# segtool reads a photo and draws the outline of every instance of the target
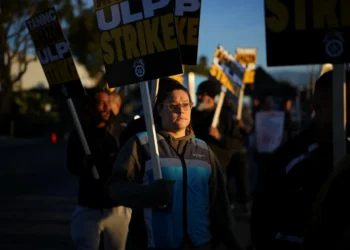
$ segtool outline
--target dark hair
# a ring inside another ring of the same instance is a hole
[[[95,108],[96,104],[96,96],[101,93],[107,93],[105,94],[110,95],[110,93],[106,90],[99,88],[95,88],[88,90],[86,97],[86,108]]]
[[[185,91],[188,95],[190,101],[192,104],[192,100],[190,95],[188,89],[177,81],[173,79],[169,78],[161,78],[159,81],[159,88],[158,93],[155,100],[154,109],[153,116],[154,114],[154,123],[160,125],[161,125],[161,118],[158,112],[158,110],[171,93],[176,90],[181,90]]]
[[[220,94],[221,90],[221,83],[215,79],[208,79],[210,80],[206,80],[200,83],[197,90],[197,94],[204,94],[214,99],[216,96],[216,95]]]
[[[92,125],[91,123],[96,111],[96,96],[101,93],[107,93],[105,94],[109,95],[109,92],[106,90],[98,88],[95,88],[88,90],[87,93],[85,100],[85,104],[84,117],[85,122]]]
[[[314,95],[314,96],[317,95],[325,93],[325,94],[329,93],[331,96],[332,90],[332,86],[333,80],[332,82],[333,75],[333,71],[328,71],[318,78],[315,84]]]

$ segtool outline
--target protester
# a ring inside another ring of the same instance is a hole
[[[240,249],[234,231],[235,227],[226,192],[224,177],[217,159],[204,141],[196,139],[191,128],[191,114],[192,102],[187,89],[175,81],[172,83],[168,83],[166,88],[160,88],[155,104],[154,112],[161,170],[164,179],[154,180],[148,135],[144,132],[139,133],[131,138],[123,147],[114,165],[113,176],[109,184],[109,191],[111,196],[116,203],[133,209],[133,216],[131,221],[128,244],[131,249],[210,249],[222,241],[231,249]]]
[[[218,158],[222,167],[226,169],[230,160],[232,153],[230,152],[234,143],[233,133],[234,123],[232,116],[233,114],[225,108],[222,108],[219,118],[218,126],[214,128],[210,125],[212,124],[216,107],[215,98],[220,92],[220,85],[217,81],[208,80],[203,82],[198,86],[197,93],[197,106],[192,111],[192,117],[191,117],[193,129],[196,137],[206,142],[210,147]]]
[[[261,107],[260,102],[258,98],[254,98],[253,100],[252,115],[254,120],[255,118],[256,113],[260,111]]]
[[[111,114],[109,93],[103,90],[95,90],[88,94],[85,119],[83,123],[83,129],[91,152],[91,156],[86,156],[79,137],[77,131],[73,131],[69,138],[67,149],[67,163],[69,171],[74,175],[79,176],[78,204],[73,214],[71,224],[71,232],[73,241],[77,250],[98,250],[100,242],[100,235],[103,231],[103,241],[105,250],[123,250],[126,238],[125,231],[123,227],[128,225],[130,218],[130,211],[122,207],[114,207],[114,204],[107,194],[106,189],[107,180],[111,177],[113,164],[116,158],[117,152],[117,147],[115,139],[108,132],[107,127]],[[94,179],[92,171],[94,165],[97,169],[100,179]]]
[[[333,169],[332,156],[333,141],[332,140],[332,96],[332,72],[328,72],[321,76],[316,83],[313,99],[313,105],[315,112],[312,124],[304,131],[275,151],[268,165],[263,171],[253,205],[251,224],[251,228],[252,238],[257,250],[262,249],[302,249],[304,226],[312,208],[312,204],[321,186],[330,175]]]
[[[192,125],[196,137],[205,141],[213,151],[218,158],[227,175],[227,188],[232,209],[233,207],[233,197],[232,182],[231,180],[233,176],[237,177],[239,186],[238,191],[240,192],[239,195],[244,203],[247,199],[247,195],[244,187],[246,182],[243,180],[245,175],[240,175],[243,173],[242,168],[246,168],[240,163],[245,164],[245,159],[237,157],[232,161],[233,154],[234,155],[238,156],[244,147],[244,136],[238,125],[238,122],[233,119],[232,103],[226,102],[230,107],[224,106],[223,107],[220,113],[218,126],[214,128],[211,126],[214,116],[216,108],[215,98],[220,92],[220,83],[210,80],[202,82],[198,87],[197,92],[198,105],[192,112]]]
[[[292,138],[294,130],[294,125],[292,117],[292,112],[293,102],[289,99],[285,101],[284,110],[285,114],[284,125],[284,141],[287,141]]]
[[[249,211],[250,196],[249,187],[249,174],[248,157],[249,136],[252,130],[253,124],[253,120],[249,112],[249,108],[246,104],[243,107],[241,119],[237,121],[236,130],[238,130],[235,134],[236,140],[240,140],[239,147],[236,147],[233,151],[232,157],[229,165],[227,171],[228,181],[234,176],[236,180],[237,194],[236,200],[243,205],[244,212],[248,213]],[[228,184],[228,192],[232,192],[232,187],[229,185],[233,183],[229,181]]]
[[[244,104],[243,106],[242,115],[242,128],[246,133],[248,136],[245,136],[245,142],[244,144],[246,148],[249,148],[250,144],[249,136],[251,135],[254,125],[254,119],[249,105],[248,104]]]
[[[335,167],[332,174],[324,184],[320,190],[314,203],[312,211],[306,224],[304,236],[304,250],[319,249],[323,248],[324,249],[341,250],[348,249],[350,245],[349,239],[350,233],[349,227],[350,225],[349,206],[350,204],[347,198],[347,190],[349,189],[350,171],[350,158],[349,153],[350,147],[349,143],[350,119],[350,114],[348,111],[346,119],[347,121],[347,156],[337,165]],[[350,107],[349,97],[350,95],[349,88],[347,88],[347,111]],[[346,70],[346,83],[349,84],[350,75],[350,71]],[[328,73],[328,82],[331,83],[333,70]]]
[[[254,148],[255,143],[256,137],[255,139],[256,123],[255,124],[256,117],[256,113],[260,111],[261,111],[261,106],[260,102],[258,98],[254,98],[253,100],[252,111],[252,117],[254,122],[253,125],[251,133],[250,145],[253,150]]]
[[[122,100],[120,95],[118,92],[114,91],[110,93],[110,102],[111,112],[110,123],[108,127],[109,129],[109,133],[113,136],[114,136],[117,142],[118,150],[120,147],[120,137],[119,139],[122,129],[123,129],[121,124],[123,121],[123,117],[121,113],[120,112],[122,104]]]

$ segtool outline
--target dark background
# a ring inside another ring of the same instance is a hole
[[[306,64],[318,64],[338,62],[350,62],[350,27],[334,29],[325,29],[317,30],[313,29],[313,7],[312,3],[316,1],[306,1],[306,31],[295,31],[294,1],[286,0],[279,0],[289,9],[289,24],[285,31],[277,33],[269,31],[265,20],[266,33],[267,66],[299,65]],[[325,50],[325,45],[324,40],[327,34],[336,31],[340,31],[343,35],[345,49],[343,55],[335,60],[326,55]],[[341,9],[340,2],[339,0],[336,11],[339,23],[341,26]],[[265,8],[265,18],[276,15]]]

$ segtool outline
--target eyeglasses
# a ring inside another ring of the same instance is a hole
[[[188,111],[192,109],[193,105],[193,103],[173,104],[175,103],[163,103],[164,106],[167,106],[169,111],[172,112],[177,112],[182,110],[184,111]]]

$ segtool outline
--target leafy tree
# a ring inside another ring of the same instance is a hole
[[[33,46],[30,35],[26,27],[25,21],[36,13],[43,11],[50,7],[55,6],[62,23],[70,23],[77,13],[78,14],[83,10],[84,5],[82,0],[44,0],[40,1],[26,0],[21,0],[11,1],[0,1],[0,122],[0,133],[8,133],[8,126],[11,120],[11,112],[13,101],[13,87],[14,83],[18,82],[26,72],[29,64],[37,58],[28,56],[29,51],[33,53]],[[12,68],[17,62],[19,65],[19,71],[17,75],[11,75],[13,71]]]
[[[89,9],[85,9],[80,15],[75,17],[71,22],[69,27],[67,31],[67,36],[70,43],[70,46],[75,57],[76,61],[84,65],[92,78],[104,73],[103,68],[103,62],[102,55],[100,47],[99,31],[97,25],[95,13],[92,7]]]

